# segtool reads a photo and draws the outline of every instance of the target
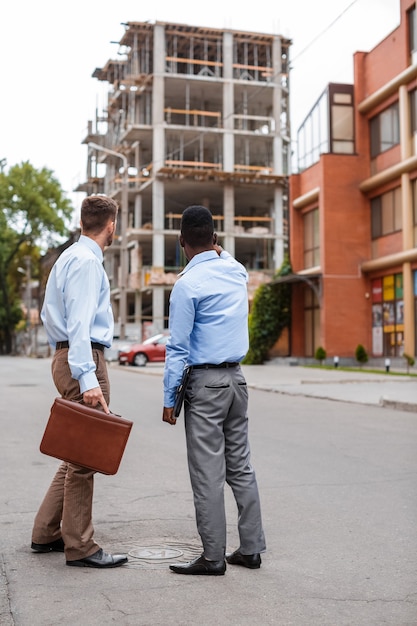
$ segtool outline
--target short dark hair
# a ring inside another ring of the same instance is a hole
[[[101,195],[93,195],[87,197],[82,201],[81,210],[81,219],[83,232],[97,235],[99,233],[104,229],[110,219],[115,222],[119,208],[119,207],[116,201],[109,197]]]
[[[209,245],[213,243],[214,225],[212,214],[206,207],[199,205],[192,205],[185,209],[182,215],[181,222],[181,233],[186,243],[193,247]]]

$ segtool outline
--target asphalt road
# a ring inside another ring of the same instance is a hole
[[[253,460],[260,488],[267,548],[260,571],[229,566],[224,577],[183,577],[168,571],[170,562],[190,559],[200,551],[186,461],[182,418],[174,428],[161,422],[162,390],[161,368],[128,369],[111,366],[112,410],[135,420],[131,436],[117,476],[96,476],[94,507],[95,537],[106,550],[129,552],[129,564],[110,571],[66,567],[63,554],[35,554],[29,549],[33,518],[59,462],[39,453],[39,444],[55,393],[50,374],[50,359],[0,357],[0,376],[2,392],[0,454],[0,551],[1,555],[0,622],[1,626],[100,626],[116,623],[126,626],[216,625],[223,626],[306,626],[417,625],[417,415],[409,411],[394,410],[374,404],[360,404],[304,396],[296,393],[271,393],[255,387],[250,390],[250,435]],[[237,547],[236,506],[227,487],[228,551]],[[262,368],[256,373],[262,380]]]

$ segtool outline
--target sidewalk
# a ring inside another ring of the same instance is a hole
[[[397,372],[386,373],[382,371],[378,374],[367,371],[347,371],[336,368],[332,369],[304,366],[294,366],[275,361],[271,361],[261,365],[242,365],[249,388],[290,395],[294,395],[361,404],[382,406],[392,409],[417,412],[417,378],[406,374],[405,370],[399,376]],[[157,363],[141,368],[122,366],[120,368],[136,374],[155,375],[163,376],[163,364]],[[112,367],[120,367],[113,363]]]

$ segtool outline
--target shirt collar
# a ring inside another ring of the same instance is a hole
[[[97,257],[100,261],[102,263],[104,258],[103,253],[103,252],[100,247],[94,240],[89,237],[84,235],[80,235],[78,242],[82,244],[89,248]]]
[[[179,276],[183,275],[193,267],[199,263],[217,258],[219,258],[219,256],[215,250],[209,250],[197,254],[190,260],[184,269],[180,272]]]

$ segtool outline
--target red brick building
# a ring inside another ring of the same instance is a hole
[[[362,344],[371,357],[392,357],[416,354],[417,292],[417,21],[415,0],[401,0],[401,24],[369,52],[357,52],[354,56],[354,85],[329,84],[298,131],[298,173],[290,176],[290,256],[294,274],[290,278],[292,285],[292,316],[290,349],[293,356],[313,356],[318,345],[324,347],[328,356],[353,357],[358,344]]]

